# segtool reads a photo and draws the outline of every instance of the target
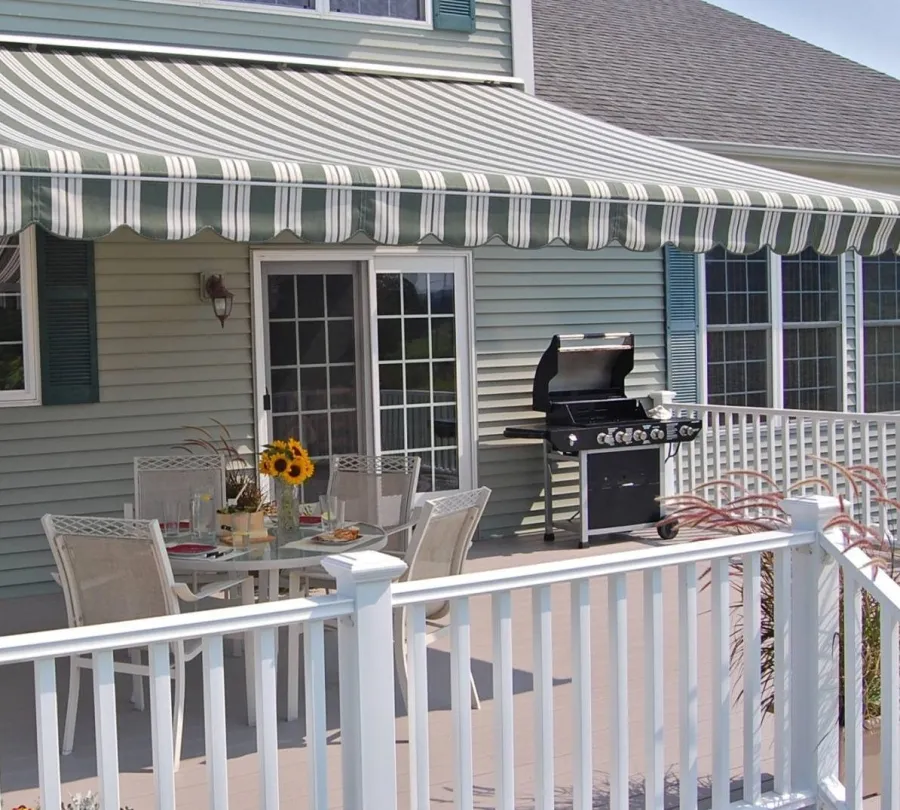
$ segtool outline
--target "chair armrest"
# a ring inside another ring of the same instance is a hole
[[[252,577],[245,577],[243,578],[225,581],[216,581],[209,583],[196,592],[192,591],[186,583],[175,583],[172,587],[173,591],[177,597],[183,601],[190,603],[195,603],[206,598],[223,598],[227,591],[239,586],[243,585],[249,581],[252,582]]]
[[[414,529],[418,522],[418,520],[414,520],[406,523],[393,526],[381,527],[385,533],[387,537],[401,532]]]

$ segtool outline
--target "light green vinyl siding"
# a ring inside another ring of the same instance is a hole
[[[132,497],[132,462],[135,455],[172,453],[172,446],[186,437],[184,425],[209,424],[209,416],[225,422],[239,441],[252,445],[253,423],[249,248],[206,233],[185,242],[153,242],[122,232],[96,244],[96,279],[101,403],[93,405],[2,409],[0,424],[0,598],[55,589],[49,577],[52,560],[38,520],[47,511],[105,515],[121,514],[123,503]],[[506,425],[541,420],[531,409],[531,384],[536,362],[554,332],[629,330],[637,334],[636,369],[629,378],[629,393],[639,395],[664,388],[663,270],[660,253],[633,253],[616,247],[589,254],[558,247],[525,252],[498,246],[478,249],[474,255],[479,481],[494,491],[481,528],[486,536],[540,528],[542,476],[539,443],[525,444],[502,439]],[[199,272],[221,272],[236,297],[233,313],[223,330],[207,305],[199,301]],[[558,505],[567,510],[577,500],[573,475],[561,475]],[[296,247],[293,237],[281,237],[276,243]]]
[[[475,310],[478,405],[478,439],[479,483],[494,490],[481,526],[483,535],[502,535],[525,529],[536,530],[543,526],[543,483],[540,444],[503,439],[502,432],[507,425],[542,421],[531,408],[532,381],[536,363],[553,334],[607,331],[634,331],[636,343],[635,368],[628,378],[628,394],[639,397],[665,388],[664,284],[661,252],[637,253],[614,247],[597,252],[581,252],[554,247],[531,251],[489,246],[475,252]],[[562,470],[555,482],[554,500],[559,516],[569,516],[577,506],[577,473]]]
[[[242,8],[238,3],[222,5],[134,0],[0,0],[0,32],[109,40],[138,43],[253,51],[309,57],[511,75],[510,0],[478,0],[476,7],[476,30],[471,34],[353,20],[335,14],[320,18],[308,14],[267,12],[257,6]]]
[[[55,588],[48,576],[53,563],[39,520],[47,512],[121,516],[124,502],[132,499],[133,457],[144,454],[170,454],[172,446],[186,438],[185,425],[206,424],[212,416],[229,426],[235,437],[247,441],[252,435],[252,395],[248,247],[205,235],[182,243],[155,243],[122,233],[97,243],[95,252],[100,390],[100,404],[69,406],[4,408],[0,416],[0,596],[16,596]],[[223,272],[228,286],[236,296],[233,313],[223,330],[207,305],[199,302],[199,271]]]

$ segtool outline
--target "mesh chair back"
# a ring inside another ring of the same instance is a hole
[[[345,518],[349,521],[358,521],[385,527],[397,526],[409,522],[421,461],[420,457],[340,455],[331,459],[328,493],[346,501]]]
[[[425,502],[407,557],[408,568],[404,580],[419,580],[460,574],[491,491],[487,488],[481,488]],[[426,606],[426,618],[433,620],[442,618],[449,610],[449,601],[430,602]]]
[[[178,601],[172,589],[174,581],[157,521],[147,521],[46,515],[42,521],[59,573],[71,625],[80,626],[155,617],[179,612]]]
[[[185,455],[178,456],[136,457],[134,461],[135,518],[148,520],[157,519],[161,521],[165,518],[165,503],[177,502],[179,519],[189,520],[191,494],[196,491],[210,491],[217,509],[225,506],[225,458],[220,455]]]

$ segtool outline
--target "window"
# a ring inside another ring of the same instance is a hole
[[[866,412],[900,411],[900,260],[894,253],[885,253],[878,257],[862,259],[863,316],[864,326],[864,408]]]
[[[746,256],[728,253],[723,249],[717,248],[706,254],[707,362],[707,391],[709,404],[757,407],[767,407],[770,399],[768,370],[770,315],[768,258],[765,250]]]
[[[36,320],[36,304],[33,256],[29,236],[0,238],[0,406],[16,404],[36,404],[38,399]]]
[[[218,0],[222,2],[232,2],[260,6],[274,7],[278,9],[287,10],[293,9],[298,10],[316,11],[320,13],[349,14],[403,20],[422,21],[426,20],[424,0]]]
[[[782,285],[784,376],[784,408],[805,410],[839,410],[840,356],[839,348],[841,327],[838,258],[818,255],[812,248],[802,253],[781,258]]]

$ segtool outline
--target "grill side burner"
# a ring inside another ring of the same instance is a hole
[[[533,409],[545,414],[544,426],[511,426],[503,432],[507,438],[542,439],[545,464],[545,540],[554,540],[552,513],[552,467],[555,463],[578,460],[580,481],[581,547],[587,546],[591,535],[630,531],[656,524],[661,516],[658,496],[666,494],[667,464],[682,441],[693,441],[703,426],[699,420],[662,419],[648,413],[640,401],[625,395],[625,382],[634,365],[634,336],[628,333],[599,333],[582,335],[555,335],[539,361],[534,377],[532,397]],[[659,534],[668,540],[678,534],[675,526],[660,527]]]

